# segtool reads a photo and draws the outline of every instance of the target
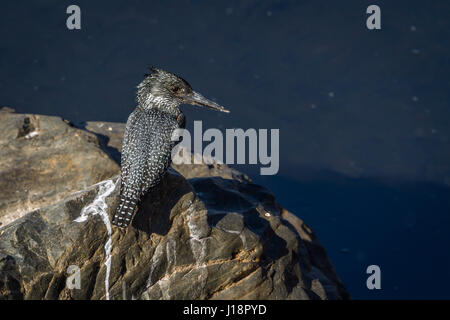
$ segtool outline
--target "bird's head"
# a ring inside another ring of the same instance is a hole
[[[188,104],[195,105],[212,109],[219,111],[228,113],[228,110],[216,103],[204,97],[200,94],[194,91],[189,84],[183,79],[172,73],[153,67],[151,69],[151,74],[147,74],[144,80],[138,85],[137,102],[141,107],[148,108],[160,107],[169,111],[176,108],[181,104]]]

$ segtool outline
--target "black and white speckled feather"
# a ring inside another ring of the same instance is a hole
[[[147,76],[138,87],[137,101],[139,106],[130,114],[126,126],[122,149],[120,201],[112,221],[115,226],[125,228],[131,223],[134,214],[141,198],[148,190],[158,184],[166,172],[171,162],[171,152],[176,143],[171,140],[173,131],[178,128],[184,128],[185,118],[178,106],[182,103],[194,104],[226,112],[227,110],[193,91],[189,84],[184,80],[173,74],[156,68],[152,68],[152,74]]]

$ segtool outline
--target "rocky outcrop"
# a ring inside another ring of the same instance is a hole
[[[212,165],[179,166],[170,170],[160,184],[146,195],[130,227],[124,231],[110,226],[109,220],[118,201],[117,176],[83,189],[47,206],[33,210],[0,229],[0,297],[4,299],[266,299],[344,299],[349,297],[328,259],[325,251],[309,228],[297,217],[280,206],[268,190],[251,182],[245,175],[224,165]],[[114,158],[115,133],[119,135],[122,124],[87,123],[84,128],[98,135],[98,145]],[[76,274],[80,276],[79,289],[67,285]],[[8,188],[16,188],[12,183]]]
[[[85,189],[89,186],[118,174],[119,170],[117,163],[100,148],[99,138],[94,134],[73,127],[66,121],[58,117],[18,114],[9,108],[1,108],[0,113],[0,147],[1,151],[0,160],[0,225],[5,225],[33,210],[56,202],[76,191]]]

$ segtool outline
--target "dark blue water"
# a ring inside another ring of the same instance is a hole
[[[283,205],[303,218],[318,234],[338,272],[354,298],[384,299],[413,298],[449,298],[450,272],[450,78],[450,1],[311,1],[262,1],[258,2],[168,1],[152,3],[148,1],[12,1],[0,3],[0,104],[12,107],[21,112],[59,115],[72,121],[97,120],[124,122],[134,107],[135,87],[142,79],[146,66],[155,65],[181,75],[197,90],[221,103],[233,112],[228,115],[183,106],[190,128],[193,120],[204,120],[203,127],[234,128],[280,128],[280,173],[276,176],[259,177],[259,167],[241,166],[255,181],[270,188]],[[82,30],[69,32],[66,27],[66,7],[76,3],[82,8]],[[366,288],[366,267],[372,264],[380,265],[382,275],[382,290],[370,291]],[[370,31],[366,28],[366,9],[369,4],[378,4],[381,8],[382,30]]]

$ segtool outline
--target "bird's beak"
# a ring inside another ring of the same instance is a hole
[[[194,91],[193,93],[186,98],[186,103],[188,104],[195,105],[208,108],[219,111],[227,113],[231,112],[220,105],[206,98],[200,94]]]

